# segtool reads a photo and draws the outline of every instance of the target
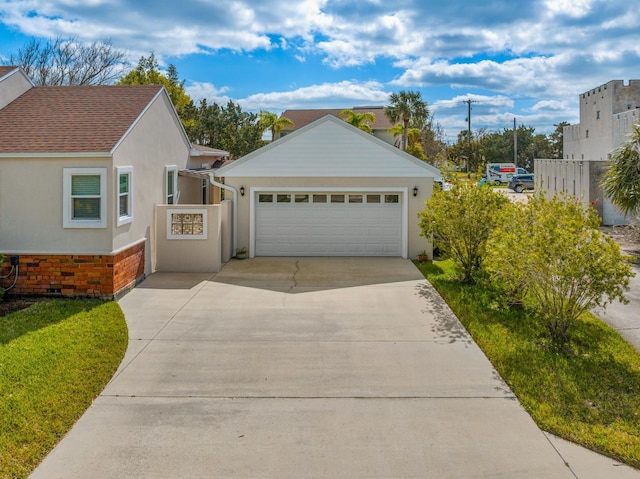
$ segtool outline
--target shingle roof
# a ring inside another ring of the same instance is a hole
[[[0,153],[61,153],[110,152],[142,112],[161,89],[160,85],[124,85],[120,86],[51,86],[33,87],[0,111]]]
[[[282,129],[286,131],[297,130],[329,114],[341,118],[340,114],[344,109],[303,109],[299,110],[293,109],[285,111],[281,114],[294,122],[294,128],[286,127]],[[350,109],[355,113],[361,113],[370,112],[374,114],[376,118],[372,126],[375,129],[382,129],[386,130],[392,127],[393,125],[384,113],[384,106],[374,106],[372,107],[354,107]]]
[[[0,66],[0,77],[2,77],[14,70],[15,70],[19,67],[13,66]]]

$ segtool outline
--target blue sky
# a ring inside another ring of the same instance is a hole
[[[578,94],[614,79],[640,79],[640,8],[630,0],[488,0],[482,1],[370,0],[183,0],[179,2],[139,0],[0,0],[0,58],[14,52],[32,38],[75,37],[86,42],[110,40],[115,47],[126,51],[132,66],[153,51],[163,66],[174,63],[191,97],[221,103],[230,99],[251,111],[265,109],[279,113],[288,108],[346,108],[365,105],[386,105],[390,93],[405,90],[419,90],[451,142],[466,125],[466,99],[473,99],[472,130],[500,131],[513,126],[513,120],[535,128],[538,133],[550,133],[558,121],[578,122]]]

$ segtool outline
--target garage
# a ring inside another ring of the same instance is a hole
[[[421,235],[418,214],[425,209],[425,201],[432,195],[434,178],[442,175],[438,169],[363,131],[334,116],[328,115],[216,170],[215,176],[227,186],[227,198],[232,196],[234,212],[237,217],[233,244],[237,251],[246,252],[249,258],[260,256],[372,256],[414,258],[423,253],[430,256],[432,249],[429,239]]]
[[[400,192],[326,191],[264,191],[255,193],[255,256],[403,256],[403,229],[401,196]]]

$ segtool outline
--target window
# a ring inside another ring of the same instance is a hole
[[[177,203],[177,166],[167,166],[165,169],[165,188],[166,204],[172,205]]]
[[[258,198],[259,203],[272,203],[273,201],[273,195],[271,194],[260,194],[259,193]]]
[[[367,203],[380,203],[381,197],[381,195],[377,194],[368,194],[367,197]]]
[[[207,239],[207,211],[203,209],[167,209],[167,239]]]
[[[399,195],[395,194],[389,194],[385,195],[385,203],[399,203]]]
[[[295,204],[296,203],[309,203],[309,195],[307,194],[296,194],[294,197]]]
[[[596,114],[596,119],[600,119],[600,111],[597,111]]]
[[[277,203],[290,203],[291,201],[291,194],[278,194],[277,193],[276,198]]]
[[[63,168],[63,228],[106,228],[106,180],[107,172],[106,168]]]
[[[589,131],[587,128],[586,133],[586,138],[589,138]]]
[[[132,195],[133,189],[133,167],[117,167],[116,169],[118,181],[117,186],[117,226],[119,226],[132,222],[133,218],[133,199]]]
[[[350,194],[349,197],[349,203],[363,203],[363,195],[359,194]]]
[[[313,203],[327,203],[327,195],[325,194],[313,194]]]
[[[344,203],[345,199],[345,195],[343,194],[332,194],[331,197],[331,203]]]

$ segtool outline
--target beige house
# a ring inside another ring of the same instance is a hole
[[[12,292],[28,294],[52,294],[94,296],[113,296],[125,291],[146,275],[158,269],[162,258],[158,257],[159,242],[167,238],[157,236],[157,205],[212,204],[214,195],[210,182],[179,174],[179,170],[210,168],[215,161],[227,155],[225,151],[192,147],[184,131],[165,89],[157,85],[129,86],[35,86],[21,68],[0,66],[0,252],[19,268]],[[221,258],[215,256],[197,260],[214,271]],[[13,281],[11,277],[0,282],[0,286],[6,287]],[[176,216],[176,222],[192,216]]]
[[[395,256],[414,259],[424,248],[431,255],[431,244],[419,234],[417,213],[424,209],[424,201],[431,196],[434,177],[440,176],[439,170],[385,142],[352,126],[332,115],[328,115],[216,171],[216,177],[224,177],[225,184],[240,192],[237,198],[237,246],[247,248],[250,257],[259,256]]]

